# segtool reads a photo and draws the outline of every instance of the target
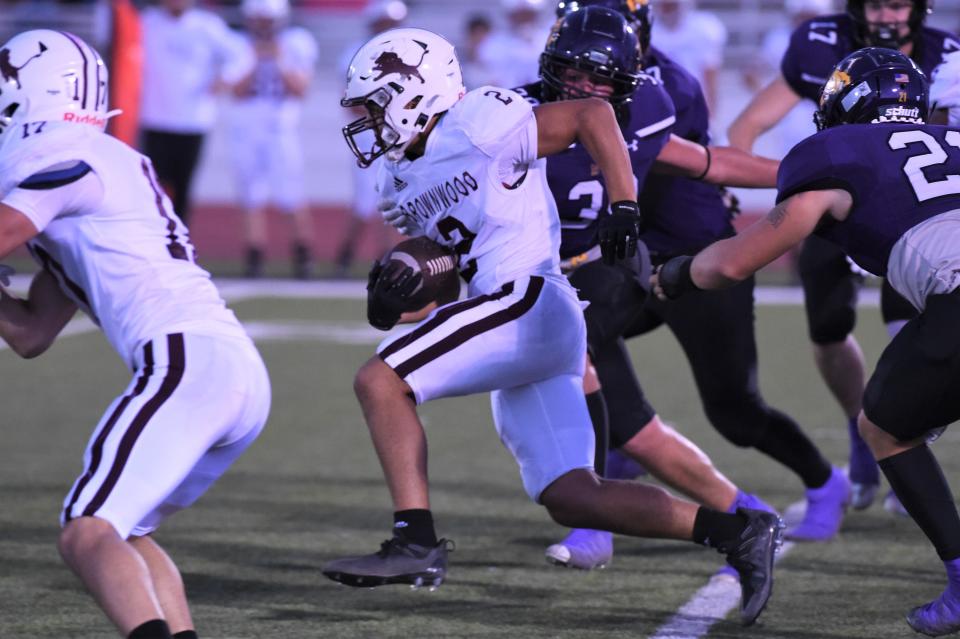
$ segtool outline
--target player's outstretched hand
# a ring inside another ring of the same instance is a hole
[[[394,260],[383,266],[378,262],[375,263],[368,277],[368,287],[367,315],[370,325],[380,330],[389,330],[395,326],[403,313],[413,310],[410,299],[422,282],[422,274],[401,262]]]
[[[640,212],[636,201],[624,200],[610,204],[610,214],[600,219],[598,230],[598,237],[604,264],[612,265],[618,260],[622,260],[628,257],[632,257],[636,254],[638,237],[640,232]]]

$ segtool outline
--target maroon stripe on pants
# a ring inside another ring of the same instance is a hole
[[[425,365],[456,348],[474,337],[517,319],[531,309],[536,302],[544,285],[544,278],[535,276],[530,278],[528,286],[521,300],[502,310],[461,328],[395,367],[394,370],[399,377],[403,378]]]
[[[422,337],[456,315],[481,305],[486,302],[500,299],[512,293],[514,282],[509,282],[496,293],[486,295],[482,295],[449,305],[438,311],[435,316],[411,332],[399,338],[384,349],[379,355],[381,359],[385,359]]]
[[[65,521],[73,520],[72,510],[83,490],[97,471],[102,459],[104,442],[133,398],[139,396],[144,390],[153,371],[154,363],[152,342],[148,342],[144,347],[144,366],[135,386],[131,393],[123,397],[97,437],[92,447],[90,465],[78,482],[65,510]]]
[[[182,379],[185,366],[184,334],[167,334],[168,356],[168,372],[155,396],[146,402],[134,418],[121,439],[113,464],[107,476],[92,500],[83,511],[83,516],[93,516],[104,503],[115,486],[129,458],[136,441],[151,419],[165,402],[170,398]]]

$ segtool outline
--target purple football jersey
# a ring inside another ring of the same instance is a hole
[[[819,98],[820,89],[838,62],[860,47],[854,42],[855,24],[847,14],[836,14],[816,17],[801,24],[792,34],[789,46],[781,61],[781,73],[788,84],[798,95],[816,102]],[[960,40],[950,33],[930,27],[923,27],[911,57],[929,78],[934,68],[942,62],[946,54],[960,50]]]
[[[944,212],[960,208],[960,130],[943,126],[914,124],[852,124],[832,127],[807,138],[792,149],[780,165],[778,176],[778,202],[800,192],[835,188],[848,191],[853,199],[853,206],[846,220],[838,221],[825,217],[816,230],[816,234],[836,244],[862,268],[877,275],[885,275],[891,249],[904,233],[921,222]]]
[[[586,150],[579,144],[574,144],[567,150],[547,158],[547,176],[549,187],[556,201],[561,221],[561,258],[565,259],[586,252],[597,244],[598,219],[608,214],[609,201],[602,176]],[[621,119],[621,127],[638,185],[642,185],[653,162],[669,138],[676,117],[673,105],[662,84],[653,78],[643,75],[631,101],[625,106],[626,114]],[[515,90],[534,104],[539,104],[542,96],[542,84],[537,82]]]
[[[659,263],[677,255],[693,254],[712,242],[734,234],[730,212],[724,204],[719,187],[705,182],[682,177],[651,173],[643,184],[639,202],[646,228],[641,237],[649,249],[654,263]],[[704,145],[709,145],[709,111],[701,88],[695,77],[655,47],[651,47],[644,61],[644,72],[662,81],[675,107],[677,119],[672,132],[681,138]]]

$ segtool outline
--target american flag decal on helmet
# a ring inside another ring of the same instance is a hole
[[[909,76],[904,73],[899,73],[894,78],[896,83],[905,84],[909,83]]]

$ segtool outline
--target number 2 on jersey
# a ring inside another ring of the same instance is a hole
[[[929,153],[912,156],[905,163],[902,170],[910,182],[918,201],[922,202],[942,196],[960,194],[960,174],[946,174],[943,180],[929,181],[923,171],[927,167],[945,164],[949,157],[940,142],[929,133],[919,130],[908,130],[893,132],[888,139],[888,146],[893,150],[901,150],[914,143],[924,144]],[[960,149],[960,131],[947,131],[944,139],[947,145]]]
[[[476,234],[468,229],[465,224],[455,217],[447,216],[438,221],[436,228],[447,241],[455,241],[454,250],[461,259],[470,253]],[[468,283],[475,274],[478,267],[475,259],[471,259],[460,269],[461,275]],[[456,240],[457,235],[460,239]]]

